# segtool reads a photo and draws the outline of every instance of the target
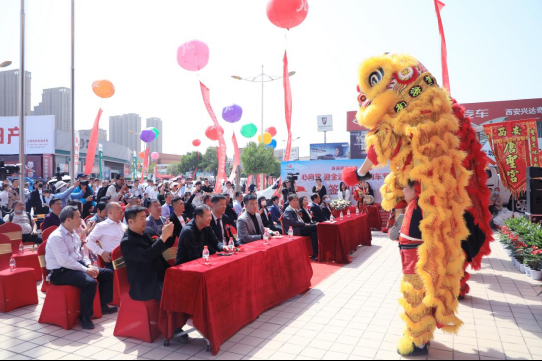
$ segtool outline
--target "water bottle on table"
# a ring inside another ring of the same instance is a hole
[[[228,250],[230,254],[233,254],[234,252],[234,244],[233,237],[230,237],[230,239],[228,245]]]
[[[351,213],[349,208],[347,211],[347,218],[350,218],[351,217]]]
[[[19,246],[19,253],[20,255],[24,254],[24,246],[22,242]]]
[[[288,233],[289,238],[293,238],[294,232],[293,233],[293,229],[290,225]]]
[[[340,215],[340,220],[342,221],[344,218],[343,212],[341,210]]]
[[[12,273],[16,268],[16,262],[14,258],[11,258],[9,264],[9,266]]]
[[[264,244],[267,245],[269,244],[269,234],[267,230],[266,229],[263,236]]]
[[[204,246],[204,250],[202,256],[205,265],[209,265],[209,258],[210,254],[207,246]]]
[[[359,216],[360,212],[358,207],[356,207],[356,215]]]

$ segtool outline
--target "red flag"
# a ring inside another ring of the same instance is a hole
[[[205,85],[200,82],[200,86],[202,94],[203,99],[208,112],[211,117],[216,128],[219,129],[218,133],[219,137],[218,142],[219,140],[218,155],[218,160],[219,164],[218,168],[218,172],[215,185],[215,193],[221,193],[221,188],[222,182],[227,178],[225,169],[226,165],[227,156],[226,151],[226,144],[224,139],[222,127],[221,128],[219,124],[215,114],[211,106],[210,101],[210,91]]]
[[[234,131],[233,135],[232,140],[234,147],[234,161],[231,174],[228,180],[232,183],[235,179],[237,167],[240,165],[240,153],[238,144],[235,133]]]
[[[145,151],[145,156],[143,166],[142,168],[141,183],[144,183],[145,173],[147,172],[149,165],[149,155],[150,149],[148,144],[147,143],[147,148]]]
[[[434,0],[435,4],[435,10],[437,15],[440,37],[441,35],[441,51],[442,73],[443,86],[451,95],[449,76],[448,72],[447,55],[447,50],[445,38],[441,16],[440,11],[444,8],[445,4],[438,0]]]
[[[192,180],[193,178],[194,180],[196,175],[198,168],[197,166],[192,176]]]
[[[249,188],[252,182],[253,176],[254,175],[249,175],[247,180],[246,187],[246,194],[250,193],[249,192]]]
[[[92,131],[90,136],[88,148],[86,157],[85,170],[85,174],[90,175],[92,172],[98,143],[99,133],[99,124],[100,118],[103,112],[100,108],[94,123]]]
[[[283,82],[285,98],[285,115],[288,134],[288,139],[286,149],[284,155],[284,161],[289,161],[290,157],[292,137],[291,128],[292,101],[291,89],[289,79],[288,65],[287,52],[285,51],[283,60],[284,64],[283,73]]]

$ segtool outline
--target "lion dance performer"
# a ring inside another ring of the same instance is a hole
[[[389,211],[404,201],[403,191],[410,181],[418,184],[419,190],[416,202],[423,216],[419,226],[422,243],[416,246],[417,254],[415,273],[405,275],[401,287],[403,297],[400,301],[405,311],[403,318],[406,324],[404,336],[398,343],[398,353],[407,356],[422,355],[428,353],[428,345],[437,327],[448,333],[456,333],[462,323],[456,315],[462,279],[464,275],[465,253],[462,247],[462,241],[467,240],[470,234],[464,214],[472,206],[468,191],[472,173],[467,165],[468,159],[457,134],[461,131],[459,122],[448,94],[438,86],[435,79],[420,62],[411,56],[386,54],[366,60],[360,67],[358,88],[360,107],[357,117],[359,123],[371,130],[367,136],[368,158],[359,171],[351,168],[343,170],[343,179],[349,186],[371,177],[369,171],[373,166],[390,164],[391,172],[381,190],[383,208]]]

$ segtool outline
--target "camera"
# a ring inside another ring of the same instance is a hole
[[[4,161],[0,161],[0,181],[4,180],[8,177],[17,174],[19,174],[20,170],[20,167],[16,165],[6,165],[5,166]]]
[[[82,181],[81,180],[80,185],[83,185],[88,186],[89,185],[89,181]]]
[[[62,179],[65,175],[65,173],[61,172],[60,171],[60,167],[57,167],[57,172],[53,175],[55,176],[57,181],[62,181]]]
[[[288,173],[287,176],[288,181],[290,182],[297,181],[298,179],[299,173]]]

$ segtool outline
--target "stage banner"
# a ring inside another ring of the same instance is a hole
[[[326,161],[313,161],[281,162],[281,180],[288,179],[288,174],[297,175],[298,196],[311,196],[313,187],[316,185],[316,178],[321,178],[329,196],[333,199],[337,199],[342,181],[342,170],[347,167],[355,166],[359,168],[363,164],[363,160],[330,160]],[[372,180],[368,181],[374,191],[375,203],[381,203],[382,198],[380,194],[380,189],[383,184],[385,178],[391,172],[387,166],[383,168],[371,170]],[[356,203],[353,197],[353,194],[356,187],[349,187],[351,195],[350,201],[355,205]]]
[[[502,181],[504,186],[511,191],[516,198],[526,190],[526,179],[527,167],[540,165],[540,160],[538,146],[536,119],[523,120],[484,125],[485,130],[492,148]]]

